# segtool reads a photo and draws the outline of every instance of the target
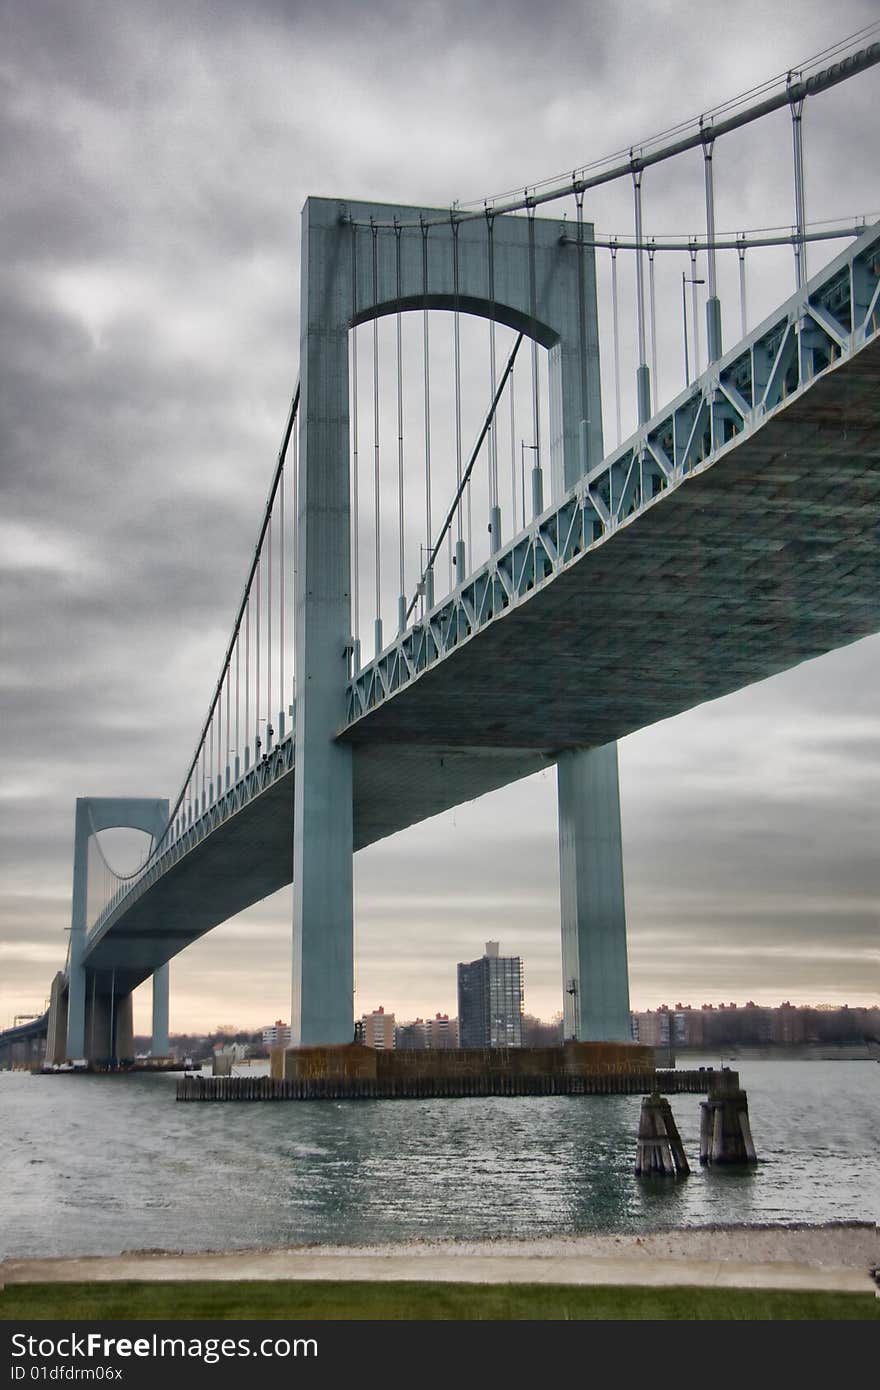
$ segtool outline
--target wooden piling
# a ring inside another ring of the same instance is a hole
[[[661,1174],[671,1176],[685,1176],[690,1172],[683,1146],[668,1100],[655,1091],[643,1098],[641,1107],[635,1172],[637,1176],[647,1176]]]
[[[708,1099],[701,1103],[700,1146],[700,1164],[733,1165],[756,1164],[757,1160],[749,1122],[747,1094],[739,1085],[739,1073],[724,1070],[714,1074],[708,1093]]]

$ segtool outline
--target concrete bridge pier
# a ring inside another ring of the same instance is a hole
[[[152,1034],[151,1051],[153,1056],[167,1056],[170,1051],[169,1026],[169,963],[167,962],[154,972],[152,979]]]
[[[85,1014],[85,1049],[80,1055],[91,1063],[130,1062],[134,1060],[133,1025],[133,1001],[131,993],[117,993],[112,975],[109,981],[102,979],[99,990],[96,978],[91,976]]]
[[[349,653],[351,649],[348,334],[351,315],[352,233],[339,225],[338,204],[310,198],[303,211],[302,256],[297,560],[299,577],[296,614],[297,705],[295,755],[291,1041],[295,1044],[350,1043],[353,1035],[353,791],[351,746],[337,741],[336,734],[345,721]]]
[[[47,1032],[45,1059],[47,1065],[58,1065],[64,1062],[67,1056],[68,1010],[68,985],[64,972],[58,971],[54,977],[51,988]]]
[[[564,1037],[585,1041],[600,1040],[629,1041],[631,1037],[629,1003],[617,747],[614,743],[593,750],[564,752],[557,762],[564,1016]]]

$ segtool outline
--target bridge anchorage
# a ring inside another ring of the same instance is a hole
[[[805,100],[880,61],[877,43],[707,117],[677,135],[514,198],[449,210],[310,198],[303,209],[300,370],[247,582],[195,752],[175,802],[88,798],[77,803],[72,926],[68,967],[56,977],[47,1024],[49,1058],[123,1059],[131,1049],[131,990],[153,976],[155,1053],[167,1048],[168,960],[214,925],[293,882],[292,1034],[297,1044],[348,1043],[353,1027],[353,853],[377,840],[542,768],[557,767],[565,1035],[583,1040],[630,1038],[617,741],[626,734],[880,629],[875,546],[880,483],[878,416],[880,228],[851,218],[833,227],[811,227],[804,210],[802,114]],[[715,231],[715,177],[720,139],[786,105],[792,113],[793,225],[772,235]],[[651,168],[695,150],[703,162],[705,233],[660,241],[644,231]],[[658,407],[656,282],[664,257],[697,309],[697,286],[706,285],[704,356],[697,312],[690,326],[683,388]],[[88,848],[104,828],[133,825],[153,837],[144,865],[126,879],[111,875],[101,911],[89,912]],[[794,249],[794,292],[757,326],[747,323],[745,259],[782,242]],[[634,272],[635,423],[623,438],[618,275],[626,258]],[[620,177],[633,185],[633,233],[601,235],[584,216],[586,195]],[[741,317],[739,342],[724,350],[720,256],[738,261]],[[599,343],[615,393],[616,447],[604,448]],[[832,260],[809,279],[806,247],[834,241]],[[569,216],[536,216],[536,206],[562,201]],[[474,366],[477,326],[489,360]],[[610,272],[610,295],[599,291],[603,264]]]

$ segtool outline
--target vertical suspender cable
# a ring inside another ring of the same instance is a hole
[[[707,299],[706,310],[707,332],[707,364],[718,360],[722,353],[721,308],[717,291],[715,230],[713,155],[714,139],[706,137],[704,141],[704,172],[706,211],[707,271]]]
[[[285,474],[283,468],[279,481],[279,660],[279,737],[283,737],[285,730],[284,690],[285,686]]]
[[[498,465],[497,426],[493,415],[488,438],[489,452],[489,528],[491,553],[497,552],[501,544],[501,511],[498,492]],[[487,210],[488,291],[490,304],[489,335],[490,379],[490,399],[494,399],[497,379],[496,364],[495,282],[494,267],[494,216]]]
[[[453,498],[437,540],[430,551],[426,568],[433,564],[440,547],[453,524],[458,511],[462,495],[471,477],[489,428],[490,423],[496,412],[525,333],[522,329],[518,334],[513,348],[474,446],[469,456],[467,465],[463,472],[462,481]],[[418,588],[407,610],[407,618],[418,601]]]
[[[617,240],[613,240],[610,249],[612,272],[612,316],[615,389],[616,421],[616,443],[620,444],[622,436],[619,335],[618,281],[617,276]]]
[[[251,593],[249,592],[246,600],[245,619],[245,730],[246,740],[244,765],[246,771],[249,766],[250,758],[250,625]]]
[[[511,484],[512,526],[515,530],[517,515],[517,466],[515,390],[514,371],[511,370],[509,381],[510,404],[510,436],[511,458]]]
[[[806,229],[803,150],[802,116],[804,101],[802,96],[800,100],[792,101],[791,106],[795,192],[795,206],[797,226],[797,240],[794,245],[796,276],[796,288],[800,290],[808,278],[807,269],[806,243],[804,239]]]
[[[459,225],[452,213],[451,218],[453,245],[454,317],[453,325],[454,351],[455,452],[456,464],[456,490],[460,490],[462,479],[461,406],[460,322],[459,299]],[[464,583],[466,567],[462,512],[460,502],[458,507],[454,564],[455,568],[455,585]]]
[[[234,765],[236,781],[238,777],[240,768],[240,634],[236,641],[236,674],[235,681],[236,685],[235,704],[235,761]]]
[[[373,322],[373,408],[374,442],[375,572],[375,595],[374,654],[377,657],[383,646],[381,610],[381,562],[380,539],[380,442],[378,330],[378,318],[374,313]],[[378,228],[371,222],[372,238],[373,301],[374,309],[378,302]]]
[[[226,675],[226,736],[224,750],[225,786],[228,786],[229,780],[229,753],[231,722],[230,724],[231,667],[228,667]]]
[[[532,321],[531,344],[533,434],[533,453],[534,463],[531,476],[532,482],[532,514],[537,517],[543,509],[543,489],[541,461],[538,346],[534,331],[537,316],[537,294],[535,228],[535,206],[531,204],[527,207],[530,310]]]
[[[747,309],[746,286],[745,255],[746,247],[744,239],[737,249],[739,264],[739,279],[741,322],[741,335],[744,339],[747,334]]]
[[[400,632],[404,632],[406,621],[404,514],[404,431],[402,345],[401,278],[401,228],[395,219],[396,257],[396,287],[397,303],[396,326],[398,445],[398,492],[399,570],[398,627]]]
[[[589,411],[587,365],[587,338],[583,208],[584,196],[583,191],[576,193],[577,245],[578,327],[580,394],[579,447],[579,464],[581,475],[585,475],[589,467]]]
[[[295,637],[295,619],[297,599],[298,552],[298,434],[295,430],[292,438],[293,452],[293,464],[291,482],[291,512],[292,516],[291,529],[292,552],[291,605],[294,616],[294,640],[291,647],[290,709],[292,718],[295,718],[296,660]]]
[[[644,271],[642,255],[642,206],[641,195],[642,169],[633,169],[634,211],[635,235],[637,322],[638,356],[637,379],[637,407],[639,424],[645,424],[650,417],[650,402],[651,398],[650,379],[647,363],[644,294]]]
[[[273,569],[272,530],[272,514],[270,513],[267,531],[267,638],[266,642],[267,652],[267,682],[266,697],[267,701],[266,730],[267,751],[271,748],[273,727],[271,720],[272,688],[272,589]]]
[[[425,301],[423,312],[424,415],[425,484],[426,552],[430,558],[432,539],[431,435],[430,400],[429,312],[427,304],[428,286],[428,229],[423,220],[421,225],[423,293]],[[429,611],[434,605],[434,573],[432,564],[428,563],[425,573],[425,610]]]
[[[255,748],[257,757],[262,743],[259,731],[261,700],[261,579],[262,554],[260,557],[256,572],[256,591],[255,595],[256,607],[255,656],[255,709],[256,725]]]
[[[360,669],[359,597],[359,489],[358,420],[358,328],[353,324],[351,331],[351,417],[352,461],[352,520],[351,543],[352,587],[352,633],[354,649],[352,663],[354,674]],[[352,220],[352,318],[357,308],[357,226]],[[298,527],[298,516],[294,524]]]
[[[466,486],[467,529],[467,556],[473,557],[472,514],[472,498],[471,481],[469,477]]]
[[[652,360],[651,364],[652,376],[652,401],[656,402],[658,398],[657,336],[655,282],[655,251],[652,245],[648,250],[649,276],[649,299],[651,323],[651,352]]]

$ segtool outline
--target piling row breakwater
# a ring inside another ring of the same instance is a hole
[[[611,1073],[572,1075],[468,1075],[410,1076],[389,1078],[311,1077],[280,1079],[269,1077],[185,1077],[177,1082],[176,1100],[184,1102],[206,1102],[448,1098],[506,1096],[643,1094],[658,1091],[663,1094],[706,1093],[719,1075],[710,1069],[687,1071],[653,1071],[641,1073]]]

